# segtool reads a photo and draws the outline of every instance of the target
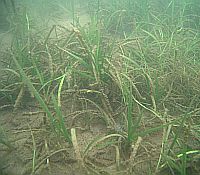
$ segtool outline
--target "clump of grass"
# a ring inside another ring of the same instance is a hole
[[[54,131],[62,134],[69,143],[71,143],[71,139],[69,133],[68,133],[64,124],[63,117],[61,113],[60,106],[56,100],[53,94],[52,97],[52,98],[54,106],[56,113],[56,117],[58,117],[58,119],[54,118],[54,117],[49,109],[49,108],[40,95],[33,85],[32,83],[23,70],[19,64],[15,57],[13,57],[13,59],[15,63],[19,70],[24,82],[26,82],[26,84],[28,87],[30,91],[38,101],[40,105],[46,113],[50,121],[52,127]],[[62,80],[61,82],[61,87],[62,85]]]

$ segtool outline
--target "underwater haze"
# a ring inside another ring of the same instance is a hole
[[[200,47],[200,0],[0,0],[0,175],[127,175],[200,175]]]

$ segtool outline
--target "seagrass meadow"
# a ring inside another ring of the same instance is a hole
[[[200,9],[200,0],[33,0],[7,0],[0,2],[0,175],[200,175]]]

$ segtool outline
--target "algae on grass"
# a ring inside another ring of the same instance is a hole
[[[38,21],[32,17],[32,13],[23,8],[13,24],[15,35],[11,51],[12,58],[7,57],[10,62],[9,67],[3,69],[9,74],[3,81],[3,92],[5,98],[12,97],[14,106],[19,106],[26,88],[35,98],[36,106],[25,108],[31,112],[38,109],[47,114],[52,130],[49,129],[48,122],[41,122],[39,127],[31,126],[33,116],[27,119],[28,124],[33,132],[28,144],[32,151],[27,160],[32,166],[32,170],[36,173],[45,169],[49,174],[57,165],[62,167],[62,161],[64,172],[68,164],[74,170],[79,160],[85,171],[98,174],[132,173],[143,175],[159,172],[163,165],[168,164],[168,168],[176,169],[182,174],[186,174],[186,165],[188,161],[193,162],[192,158],[187,160],[187,144],[193,140],[199,141],[199,110],[200,106],[199,99],[199,25],[199,12],[193,11],[196,1],[161,1],[145,0],[139,1],[123,0],[102,1],[96,0],[84,1],[88,7],[85,11],[89,10],[90,22],[82,27],[76,1],[68,0],[69,8],[60,4],[52,5],[57,2],[38,2],[42,9],[47,3],[49,9],[63,9],[58,12],[52,10],[52,14],[62,14],[71,16],[70,20],[64,19],[65,26],[55,24],[46,30],[41,30],[32,25],[32,20]],[[44,128],[48,135],[37,140],[36,133]],[[0,141],[5,147],[9,146],[6,137],[0,131]],[[46,160],[51,163],[48,170],[41,166]],[[26,132],[26,128],[20,124],[21,132]],[[190,150],[197,150],[192,142]],[[64,153],[54,157],[59,152],[64,150]],[[20,115],[18,120],[25,120]],[[72,21],[72,26],[66,26]],[[177,161],[177,155],[182,155]],[[44,119],[39,115],[40,121]],[[49,145],[46,140],[51,140]],[[77,153],[70,157],[71,153]],[[71,128],[72,134],[68,133]],[[140,165],[144,167],[141,171]],[[29,161],[32,155],[32,162]],[[128,166],[124,165],[128,162]]]
[[[0,125],[0,144],[2,144],[9,148],[9,149],[13,149],[14,147],[10,142],[4,131],[2,127]]]

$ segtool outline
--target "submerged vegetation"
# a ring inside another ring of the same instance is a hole
[[[142,174],[174,174],[178,175],[199,174],[200,154],[200,121],[199,117],[200,105],[200,22],[199,2],[193,0],[162,0],[158,1],[148,0],[110,0],[88,0],[81,1],[63,0],[62,3],[45,1],[37,4],[38,13],[44,7],[49,8],[50,20],[59,22],[52,25],[43,22],[44,26],[38,26],[39,16],[45,14],[30,13],[22,4],[18,4],[15,14],[8,17],[12,34],[12,43],[6,51],[1,51],[0,109],[2,114],[6,111],[16,114],[15,119],[19,116],[21,125],[14,128],[5,128],[0,133],[0,144],[6,147],[1,154],[14,149],[23,154],[24,146],[28,147],[26,152],[28,156],[22,156],[24,165],[22,174],[59,174]],[[11,136],[16,131],[25,134],[26,141],[20,147],[18,141]],[[1,173],[7,172],[6,166],[0,161]],[[81,12],[87,17],[87,21],[82,21]],[[71,17],[65,20],[65,14],[61,16],[62,12]]]

